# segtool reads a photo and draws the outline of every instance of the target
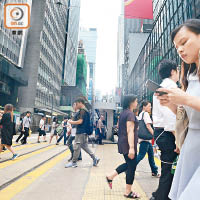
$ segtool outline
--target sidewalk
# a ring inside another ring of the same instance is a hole
[[[111,191],[108,186],[105,178],[106,174],[111,172],[114,169],[120,164],[124,162],[123,157],[118,153],[116,144],[107,144],[109,145],[97,146],[96,154],[101,160],[98,167],[93,167],[91,170],[89,179],[87,184],[85,190],[82,200],[118,200],[127,199],[123,197],[125,189],[125,174],[118,176],[113,182],[113,188]],[[148,164],[146,157],[144,161],[145,162],[141,162],[137,169],[136,175],[136,179],[134,182],[133,190],[137,192],[140,196],[142,200],[148,200],[151,195],[151,192],[155,191],[158,183],[158,179],[152,178],[150,170]],[[145,192],[146,190],[148,194],[148,197]]]

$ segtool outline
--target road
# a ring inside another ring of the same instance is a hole
[[[83,161],[78,163],[78,168],[72,169],[73,168],[67,169],[64,166],[71,155],[67,147],[60,143],[60,145],[55,145],[55,138],[51,146],[46,142],[37,143],[37,135],[33,135],[28,140],[28,144],[24,145],[14,144],[15,151],[21,155],[15,161],[9,160],[12,156],[10,152],[6,151],[0,154],[0,200],[41,200],[46,199],[51,200],[94,200],[115,199],[113,200],[124,199],[123,195],[125,184],[125,175],[123,174],[116,178],[113,184],[113,190],[109,189],[105,180],[106,174],[116,168],[119,164],[123,163],[123,157],[117,153],[117,144],[107,144],[100,146],[90,145],[91,148],[101,160],[98,167],[92,167],[92,161],[90,157],[83,152]],[[137,166],[136,179],[134,183],[134,190],[140,194],[142,200],[147,200],[155,190],[158,184],[158,179],[151,177],[150,168],[148,164],[147,157]],[[156,163],[160,168],[160,163],[156,158]],[[14,140],[17,139],[15,135]]]

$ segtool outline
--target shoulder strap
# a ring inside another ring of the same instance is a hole
[[[144,113],[143,111],[142,118],[141,120],[145,120],[143,119],[144,117],[145,111]]]

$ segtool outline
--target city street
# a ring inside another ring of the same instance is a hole
[[[108,199],[119,200],[124,199],[123,194],[125,187],[125,176],[121,175],[114,180],[112,190],[110,190],[105,180],[105,176],[123,162],[122,156],[117,153],[117,144],[105,144],[100,146],[90,145],[92,149],[101,160],[98,167],[92,167],[92,161],[89,156],[83,152],[83,161],[78,163],[78,168],[73,168],[67,169],[63,167],[71,155],[68,148],[61,143],[57,147],[54,140],[52,145],[45,143],[36,143],[37,139],[37,135],[34,134],[28,139],[29,143],[25,145],[14,144],[14,148],[20,156],[14,161],[8,159],[12,156],[7,150],[0,155],[0,199],[3,200],[28,200],[52,199],[63,200],[101,200]],[[133,190],[139,193],[142,200],[146,200],[151,197],[151,193],[156,189],[158,182],[158,178],[152,178],[147,158],[137,166],[136,177]],[[160,163],[156,157],[156,164],[160,166]]]

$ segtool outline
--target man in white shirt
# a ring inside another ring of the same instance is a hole
[[[26,114],[27,115],[23,118],[22,123],[22,128],[20,136],[17,138],[16,142],[18,142],[23,135],[25,136],[21,139],[21,143],[23,144],[26,144],[27,142],[27,137],[29,136],[29,132],[31,121],[31,117],[30,119],[31,113],[32,112],[27,111]]]
[[[151,200],[169,200],[168,196],[171,186],[173,180],[173,176],[171,172],[172,163],[173,163],[177,155],[175,152],[176,147],[175,142],[175,133],[176,115],[168,108],[160,105],[159,101],[155,95],[153,98],[153,115],[154,135],[156,142],[159,147],[161,151],[161,163],[162,161],[161,170],[161,175],[157,191],[153,193]],[[176,63],[169,60],[163,60],[159,65],[159,74],[162,80],[163,80],[160,86],[164,88],[177,88],[177,83],[179,79],[179,71],[177,67]]]
[[[46,137],[45,126],[46,118],[44,115],[40,121],[39,125],[39,129],[38,142],[39,144],[40,142],[40,136],[44,136],[43,137],[44,142],[48,142],[46,141]]]

